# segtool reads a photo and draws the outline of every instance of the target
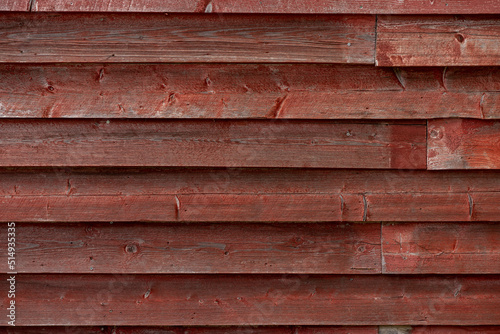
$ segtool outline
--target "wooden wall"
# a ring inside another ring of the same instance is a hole
[[[0,4],[0,264],[1,333],[228,334],[397,334],[500,333],[500,28],[500,1],[382,0],[343,1],[253,0],[100,0],[3,0]],[[9,279],[16,270],[16,328],[8,325]],[[16,268],[8,268],[8,223],[16,225]]]

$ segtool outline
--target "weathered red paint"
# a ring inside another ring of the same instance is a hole
[[[383,272],[391,274],[465,274],[491,274],[500,273],[500,224],[494,223],[384,223],[382,227],[383,261]]]
[[[69,118],[233,118],[302,119],[427,119],[449,117],[486,118],[500,118],[500,93],[500,71],[491,67],[470,69],[456,68],[383,68],[366,65],[318,64],[204,64],[53,64],[37,65],[15,64],[0,64],[0,100],[2,104],[0,117]]]
[[[18,325],[35,325],[39,326],[71,324],[78,326],[119,324],[140,326],[183,325],[198,326],[235,325],[375,325],[379,324],[406,325],[488,325],[497,324],[500,316],[500,278],[495,275],[430,276],[414,275],[405,276],[389,275],[76,275],[53,274],[49,275],[34,275],[26,274],[17,276],[16,285],[21,293],[17,299],[27,317],[19,317]],[[7,288],[6,275],[2,277],[0,287],[4,292]],[[2,309],[7,299],[2,298]]]
[[[468,119],[444,119],[442,120],[430,120],[428,124],[428,169],[438,170],[439,169],[500,169],[500,123],[496,121],[470,120]]]
[[[500,36],[499,21],[498,16],[415,16],[379,16],[377,22],[376,65],[381,66],[500,66],[500,50],[497,43]]]
[[[424,169],[426,165],[426,126],[421,124],[403,124],[383,122],[368,124],[353,122],[290,121],[188,120],[33,120],[0,120],[0,149],[4,154],[0,160],[0,166],[161,166],[264,167],[343,168],[377,168]]]
[[[82,11],[127,12],[185,12],[208,13],[251,13],[322,14],[328,13],[333,14],[339,13],[356,14],[360,13],[383,14],[496,14],[500,13],[500,7],[497,1],[493,0],[472,1],[468,0],[437,1],[415,0],[407,0],[403,2],[395,0],[381,0],[377,1],[367,0],[352,1],[338,0],[323,0],[309,1],[287,0],[282,1],[266,0],[210,0],[189,1],[163,0],[103,0],[99,1],[83,0],[74,0],[70,2],[62,0],[35,0],[32,11],[71,11],[78,12]],[[12,0],[10,4],[5,6],[5,10],[15,10],[16,6],[26,6],[26,0]]]
[[[121,274],[153,274],[204,273],[209,274],[232,273],[326,274],[370,274],[381,273],[380,224],[316,223],[299,224],[295,223],[270,224],[254,223],[208,224],[204,223],[190,224],[166,224],[120,223],[107,223],[43,224],[16,224],[17,248],[20,255],[17,262],[17,273],[71,273],[93,274],[98,273]],[[7,253],[0,256],[0,269],[7,272]],[[1,228],[0,237],[7,239],[7,228]]]
[[[0,63],[60,63],[75,62],[134,63],[157,62],[181,63],[202,62],[253,63],[358,63],[373,64],[375,36],[375,17],[370,15],[353,16],[323,15],[318,16],[258,15],[241,15],[139,14],[99,14],[9,13],[3,14],[0,23],[0,38],[4,44],[0,48]]]

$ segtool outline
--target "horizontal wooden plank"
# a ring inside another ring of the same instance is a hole
[[[2,0],[0,3],[0,11],[26,11],[30,10],[30,5],[31,1],[29,0]]]
[[[104,273],[108,274],[177,273],[237,273],[358,274],[381,273],[380,224],[311,223],[303,224],[152,224],[146,227],[140,223],[93,223],[62,225],[56,224],[18,224],[16,226],[16,272],[21,273]],[[7,273],[7,253],[0,255],[0,269]],[[0,237],[7,241],[7,225],[0,232]]]
[[[495,334],[500,330],[500,326],[379,326],[378,334]]]
[[[240,334],[288,334],[292,333],[297,334],[378,334],[378,326],[234,326],[212,327],[165,327],[161,326],[153,327],[149,326],[137,327],[130,326],[124,327],[117,326],[109,327],[105,326],[93,327],[70,327],[72,326],[60,327],[55,326],[45,327],[36,326],[34,327],[26,327],[19,326],[15,327],[0,328],[0,333],[5,334],[19,334],[17,333],[30,334],[48,333],[59,334],[138,334]]]
[[[500,190],[500,170],[443,171],[406,170],[286,169],[246,168],[58,168],[0,168],[0,196],[6,198],[34,196],[108,196],[112,197],[123,196],[139,196],[217,194],[247,195],[284,194],[318,195],[323,194],[345,194],[349,195],[362,194],[390,195],[419,194],[459,194],[494,193]]]
[[[292,333],[297,334],[422,334],[426,333],[435,334],[497,334],[500,328],[499,326],[234,326],[212,327],[169,327],[159,326],[155,327],[147,326],[139,327],[129,326],[125,327],[115,326],[110,327],[106,326],[92,327],[72,327],[68,326],[64,327],[53,326],[47,327],[36,326],[32,327],[18,326],[16,327],[4,327],[0,328],[0,333],[5,334],[36,334],[43,333],[66,334],[70,333],[77,334],[149,334],[153,333],[162,334],[267,334],[288,334]]]
[[[500,70],[494,67],[486,67],[472,70],[468,68],[384,68],[365,65],[299,64],[52,64],[37,65],[17,64],[0,64],[0,117],[19,118],[25,117],[112,118],[271,118],[303,119],[423,119],[456,117],[469,118],[500,118]]]
[[[1,221],[102,221],[175,221],[179,219],[175,196],[161,195],[159,196],[76,196],[72,197],[64,196],[41,196],[0,198],[0,204],[2,208]]]
[[[500,171],[436,171],[277,169],[72,169],[65,170],[25,169],[21,171],[3,168],[0,174],[0,200],[2,208],[0,221],[22,221],[27,222],[46,221],[206,221],[219,222],[300,221],[304,222],[317,221],[498,221],[500,193]]]
[[[384,273],[417,274],[435,273],[440,274],[477,274],[500,273],[500,223],[408,223],[392,224],[383,224],[382,231]]]
[[[65,62],[133,62],[137,63],[152,62],[217,62],[278,63],[298,62],[313,63],[360,63],[373,64],[374,58],[375,16],[311,15],[292,16],[286,15],[201,15],[179,14],[175,15],[153,14],[94,14],[12,13],[3,15],[0,24],[0,62],[44,63]]]
[[[495,121],[474,120],[466,119],[444,119],[429,121],[428,132],[428,169],[500,169],[500,123]]]
[[[149,326],[170,325],[192,325],[196,326],[219,325],[375,325],[381,323],[395,325],[405,324],[414,325],[490,325],[498,323],[500,315],[500,277],[495,275],[454,276],[338,275],[122,275],[27,275],[16,275],[16,291],[20,291],[16,299],[20,313],[15,325],[145,325]],[[7,292],[8,275],[2,275],[0,287]],[[2,308],[6,308],[8,300],[6,296],[2,300]]]
[[[377,21],[376,65],[381,66],[500,66],[500,48],[497,42],[500,37],[500,21],[497,16],[453,16],[380,16]]]
[[[422,124],[399,124],[380,122],[366,124],[349,122],[293,121],[275,121],[151,120],[8,120],[0,121],[0,151],[3,155],[0,161],[0,166],[198,166],[227,167],[302,167],[325,168],[381,168],[422,169],[426,167],[426,126]]]
[[[43,11],[79,11],[152,12],[186,12],[231,13],[284,13],[288,14],[297,13],[318,14],[333,13],[412,14],[500,14],[500,7],[497,1],[492,0],[474,1],[458,0],[446,1],[407,0],[403,3],[395,0],[381,0],[377,1],[361,0],[357,2],[329,0],[306,1],[288,0],[283,1],[261,0],[232,1],[228,0],[194,1],[152,0],[133,1],[113,0],[100,1],[80,0],[74,0],[70,2],[61,0],[36,0],[32,10]],[[27,0],[16,0],[14,4],[23,4]],[[6,5],[6,9],[11,8]]]

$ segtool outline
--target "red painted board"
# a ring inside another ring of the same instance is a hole
[[[500,21],[498,16],[382,16],[378,17],[377,24],[376,65],[381,66],[500,66],[500,47],[498,43],[500,36]]]
[[[495,193],[500,191],[500,170],[458,170],[454,171],[396,170],[305,169],[243,168],[0,168],[0,196],[5,198],[27,196],[140,196],[218,194],[238,195],[291,194],[311,195],[328,194],[402,195],[407,194],[460,194]]]
[[[387,223],[382,226],[383,259],[384,273],[413,274],[489,274],[500,273],[500,223],[413,223]]]
[[[110,0],[97,2],[88,0],[74,0],[70,2],[62,0],[36,0],[34,10],[43,11],[100,11],[133,12],[174,12],[241,13],[284,13],[288,14],[301,13],[305,14],[346,13],[399,14],[487,14],[500,13],[500,7],[497,1],[492,0],[474,1],[459,0],[441,1],[409,0],[404,2],[393,0],[381,0],[377,1],[363,0],[358,1],[328,0],[307,1],[289,0],[282,1],[262,0],[241,0],[237,1],[231,0],[176,1],[146,0],[138,1]]]
[[[380,224],[316,223],[273,224],[243,223],[221,224],[167,224],[113,223],[56,224],[16,224],[16,272],[21,273],[54,273],[157,274],[198,273],[214,274],[227,273],[370,274],[381,273]],[[0,270],[8,272],[6,252],[0,255]],[[0,237],[7,241],[7,224],[3,224]]]
[[[157,222],[168,221],[191,222],[231,222],[235,221],[254,222],[307,222],[340,221],[348,222],[373,221],[497,221],[500,192],[491,193],[387,194],[373,194],[369,195],[357,194],[264,194],[260,195],[242,194],[208,194],[165,196],[58,196],[24,196],[0,198],[3,210],[0,216],[0,221],[45,222],[120,221],[148,221]]]
[[[0,192],[3,211],[0,215],[0,221],[152,221],[200,221],[225,222],[242,221],[248,222],[269,221],[466,221],[498,221],[498,203],[500,199],[500,172],[492,171],[336,170],[298,169],[174,169],[67,169],[61,170],[57,169],[1,169]]]
[[[94,62],[119,63],[171,62],[180,63],[192,62],[275,63],[301,62],[308,63],[361,63],[372,64],[374,60],[375,17],[370,15],[353,16],[331,15],[303,15],[299,16],[279,15],[201,15],[179,14],[175,15],[155,14],[102,14],[10,13],[2,16],[0,23],[0,62],[7,63],[17,62],[26,63]]]
[[[500,118],[500,70],[494,67],[483,67],[478,69],[462,68],[385,68],[368,65],[320,64],[73,64],[0,64],[0,117],[14,118],[218,118],[355,119],[424,119],[458,117],[467,118]]]
[[[123,327],[119,327],[115,326],[111,327],[104,326],[96,327],[69,327],[71,326],[61,327],[54,326],[48,327],[6,327],[0,328],[0,333],[5,334],[36,334],[43,333],[66,334],[165,334],[288,334],[292,333],[297,334],[378,334],[378,326],[234,326],[212,327],[169,327],[163,326],[153,327],[149,326],[135,327],[131,326]]]
[[[443,119],[441,120],[430,120],[428,124],[428,169],[436,170],[441,169],[500,169],[500,123],[495,121],[474,120],[466,119]]]
[[[29,0],[2,0],[0,3],[0,11],[26,11],[30,10],[31,5],[31,1]]]
[[[16,275],[16,303],[19,307],[19,315],[15,325],[73,325],[77,326],[94,325],[134,325],[138,326],[181,325],[205,326],[218,325],[373,325],[377,324],[400,325],[490,325],[498,323],[500,315],[500,277],[496,275],[429,276],[415,275],[406,276],[388,275],[186,275],[26,275]],[[7,275],[2,275],[0,286],[4,292],[8,288]],[[5,309],[8,298],[3,296],[1,306]]]
[[[499,332],[500,328],[499,326],[379,326],[378,334],[495,334]]]
[[[177,221],[178,213],[175,196],[167,195],[158,196],[35,196],[4,198],[0,198],[0,205],[2,209],[0,221],[24,221],[47,222],[82,221]]]
[[[300,167],[323,168],[379,168],[420,169],[425,168],[426,142],[426,126],[421,124],[403,124],[380,122],[365,124],[352,122],[288,121],[275,121],[151,120],[9,120],[0,121],[0,166],[192,166],[233,167]]]

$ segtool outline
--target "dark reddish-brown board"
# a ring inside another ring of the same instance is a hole
[[[382,122],[367,124],[353,122],[285,121],[237,121],[185,120],[30,120],[0,120],[0,166],[202,166],[225,167],[300,167],[323,168],[380,168],[423,169],[426,165],[426,127],[422,124],[402,124]]]
[[[22,306],[16,325],[60,325],[70,323],[74,325],[189,325],[193,326],[222,325],[375,325],[380,323],[398,325],[487,325],[496,324],[500,316],[500,277],[493,275],[456,276],[330,275],[72,275],[26,275],[16,276],[16,286],[19,292],[15,302]],[[7,290],[7,275],[3,275],[0,285],[3,291]],[[1,301],[4,310],[8,300],[5,296]]]
[[[486,118],[500,118],[500,93],[500,70],[492,67],[465,70],[461,68],[379,68],[369,65],[307,64],[156,64],[48,64],[42,65],[0,64],[0,117],[51,117],[90,118],[94,117],[121,118],[231,118],[344,119],[424,119],[449,117]]]
[[[29,170],[21,171],[3,170],[0,177],[1,210],[0,221],[142,221],[203,221],[222,222],[243,221],[247,222],[272,221],[498,221],[500,174],[495,171],[471,171],[467,172],[447,171],[341,170],[283,169],[121,169]]]
[[[497,334],[500,330],[500,326],[379,326],[378,334]]]
[[[0,204],[2,208],[0,221],[25,221],[46,222],[83,221],[175,221],[179,219],[175,196],[164,195],[154,196],[118,196],[39,196],[0,198]]]
[[[441,120],[430,120],[428,124],[428,169],[436,170],[443,169],[500,169],[500,122],[464,119],[443,119]]]
[[[500,37],[500,20],[498,16],[415,16],[379,16],[377,22],[376,65],[381,66],[500,66],[500,47],[498,41]]]
[[[68,225],[52,224],[17,224],[17,273],[110,273],[114,274],[151,273],[243,273],[350,274],[381,273],[380,224],[309,223],[305,224],[244,224],[240,223],[220,224],[173,224],[109,223],[96,224],[85,223]],[[7,254],[0,256],[1,270],[8,273]],[[5,224],[0,231],[0,237],[7,241],[7,228]]]
[[[169,327],[163,326],[153,327],[149,326],[137,327],[130,326],[126,327],[113,326],[87,327],[68,326],[64,327],[51,326],[53,327],[8,327],[0,328],[0,333],[5,334],[38,334],[42,333],[61,334],[162,334],[291,334],[289,333],[298,334],[378,334],[378,326],[235,326],[213,327]]]
[[[61,0],[36,0],[33,10],[44,11],[82,11],[157,12],[204,12],[209,13],[213,12],[222,13],[284,13],[288,14],[301,13],[322,14],[327,13],[336,14],[334,13],[411,14],[469,14],[473,13],[480,14],[487,14],[500,13],[500,7],[497,1],[493,0],[473,1],[461,0],[439,1],[417,0],[407,0],[403,2],[395,0],[381,0],[377,1],[367,0],[354,1],[336,0],[322,0],[310,1],[288,0],[284,1],[266,0],[204,0],[194,1],[184,0],[180,1],[144,0],[137,1],[125,0],[108,0],[104,1],[78,0],[69,1]],[[17,0],[16,4],[26,2],[21,0]]]
[[[393,224],[387,223],[382,225],[383,262],[383,272],[392,274],[396,273],[403,274],[426,274],[430,273],[445,274],[479,274],[500,273],[500,223],[409,223]]]
[[[44,63],[59,62],[204,62],[287,63],[292,62],[315,63],[373,63],[374,55],[375,17],[368,15],[355,16],[321,15],[316,16],[262,15],[197,15],[181,14],[175,15],[153,14],[80,14],[12,13],[3,15],[0,24],[0,62]]]
[[[410,170],[289,169],[221,168],[21,168],[0,168],[0,197],[10,198],[32,196],[118,196],[200,194],[231,194],[235,195],[284,194],[318,195],[323,194],[373,194],[377,195],[432,194],[436,195],[494,193],[500,190],[500,170],[438,171]]]
[[[57,327],[59,326],[43,327],[38,326],[36,327],[8,327],[0,328],[0,333],[5,334],[36,334],[43,333],[66,334],[150,334],[255,334],[370,334],[483,334],[497,334],[500,329],[500,326],[235,326],[213,327],[169,327],[163,326],[153,327],[149,326],[137,327],[132,326],[124,327],[117,326],[83,327]]]

